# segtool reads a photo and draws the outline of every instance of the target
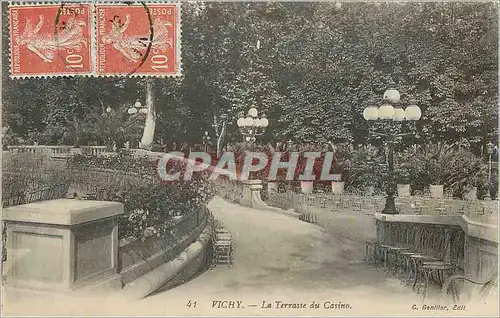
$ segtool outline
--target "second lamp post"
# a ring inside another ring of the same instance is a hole
[[[256,136],[260,136],[263,135],[269,123],[265,115],[262,115],[259,119],[257,108],[253,107],[249,109],[246,117],[242,116],[237,120],[237,126],[239,127],[240,131],[243,136],[245,141],[250,142],[256,142]]]
[[[416,105],[416,101],[412,98],[409,102],[409,106],[405,109],[401,108],[400,94],[396,89],[392,88],[386,90],[383,96],[383,103],[380,107],[370,106],[364,109],[363,116],[367,121],[374,121],[379,120],[391,126],[398,123],[406,120],[411,121],[418,121],[421,117],[421,109]],[[396,184],[394,174],[394,145],[400,137],[405,136],[410,134],[397,133],[393,134],[373,133],[375,135],[383,137],[387,141],[389,149],[388,158],[389,178],[386,192],[387,194],[385,206],[382,212],[384,214],[398,214],[395,203]]]

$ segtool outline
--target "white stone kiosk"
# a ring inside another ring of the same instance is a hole
[[[69,199],[58,199],[5,208],[3,214],[7,232],[7,262],[4,272],[7,287],[25,288],[42,290],[59,291],[75,290],[81,288],[103,287],[117,289],[122,288],[121,277],[117,272],[118,250],[119,245],[118,236],[118,218],[124,211],[123,204],[116,202],[111,202]]]

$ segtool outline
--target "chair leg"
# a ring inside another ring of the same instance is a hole
[[[398,253],[397,251],[393,251],[393,253],[394,261],[393,259],[394,265],[394,270],[393,274],[397,277],[399,274],[401,270],[400,259],[399,261]]]
[[[397,275],[399,268],[397,260],[397,253],[396,251],[392,251],[391,253],[393,258],[391,262],[393,267],[393,275]]]
[[[374,261],[375,267],[378,267],[380,262],[380,249],[376,244],[374,247]]]
[[[411,284],[412,278],[415,274],[411,258],[409,256],[405,256],[405,261],[408,273],[407,277],[406,278],[405,284],[408,286]]]
[[[414,277],[412,288],[414,290],[416,289],[417,283],[419,279],[419,275],[420,275],[419,271],[417,267],[417,263],[415,259],[411,258],[410,258],[412,263],[413,271],[415,276]]]
[[[388,264],[388,249],[386,248],[385,247],[383,251],[384,263],[384,268],[386,268],[387,270]]]
[[[429,277],[431,273],[424,269],[422,269],[423,273],[424,283],[422,294],[422,301],[425,301],[426,293],[427,295],[427,290],[429,283]]]

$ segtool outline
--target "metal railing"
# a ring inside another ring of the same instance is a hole
[[[64,198],[67,194],[69,187],[69,183],[62,183],[54,186],[48,187],[43,188],[28,192],[23,191],[19,193],[14,195],[10,195],[6,197],[2,197],[2,207],[4,208],[17,205],[33,203],[34,202]]]
[[[290,190],[283,192],[262,190],[261,196],[266,201],[268,205],[286,210],[291,209],[299,209],[305,206],[347,213],[364,212],[368,214],[380,213],[383,209],[385,204],[385,196],[382,194],[363,195],[362,193],[350,191],[342,194],[335,194],[327,192],[318,192],[307,194]],[[498,217],[498,201],[468,200],[462,200],[448,197],[440,198],[434,198],[423,196],[410,196],[408,197],[399,197],[395,198],[396,208],[400,214],[429,215],[464,215],[476,220],[487,218]],[[221,197],[235,203],[239,203],[242,196],[243,188],[242,184],[236,181],[230,182],[222,182],[218,184],[218,192]]]
[[[272,191],[267,194],[268,200],[268,204],[274,206],[287,209],[300,202],[319,208],[332,210],[342,212],[352,212],[369,210],[373,213],[379,213],[384,208],[385,202],[385,196],[368,196],[345,194],[317,193],[311,194],[303,194],[290,191],[282,193]],[[475,217],[485,215],[498,215],[498,202],[492,200],[490,204],[480,200],[463,200],[444,198],[406,197],[395,199],[397,211],[401,214],[432,215],[466,215],[470,217]]]

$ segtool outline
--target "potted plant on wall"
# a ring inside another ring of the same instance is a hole
[[[397,153],[394,174],[397,185],[397,189],[398,197],[409,197],[411,194],[411,190],[412,182],[418,182],[418,166],[422,164],[417,160],[415,160],[416,152],[411,148],[403,150]]]
[[[299,157],[297,162],[296,171],[295,175],[294,180],[299,180],[301,191],[302,193],[307,194],[312,193],[314,189],[314,179],[312,180],[300,180],[300,176],[304,174],[306,167],[308,158],[304,157],[302,152]]]
[[[430,144],[421,150],[417,159],[423,163],[418,167],[420,178],[429,186],[430,192],[430,196],[434,198],[442,198],[444,194],[444,187],[449,176],[450,165],[454,162],[455,153],[453,150],[453,145],[449,145],[442,143]]]
[[[337,161],[333,163],[332,174],[334,179],[331,183],[332,191],[332,193],[337,194],[341,194],[344,192],[345,182],[342,178],[343,174],[344,167],[344,163],[342,163],[338,161]]]
[[[332,193],[337,194],[343,194],[345,186],[345,181],[347,177],[351,164],[351,155],[350,148],[346,145],[335,147],[334,158],[332,162],[332,166],[331,171],[334,180],[332,180],[331,185],[332,189]]]
[[[430,193],[431,198],[442,198],[444,194],[445,174],[445,168],[437,158],[432,158],[426,162],[425,166]]]
[[[474,200],[478,198],[478,188],[484,187],[484,183],[488,181],[488,166],[482,159],[466,149],[460,149],[462,150],[455,151],[453,155],[453,161],[449,162],[448,169],[447,188],[451,190],[455,197],[462,197],[470,200]]]
[[[395,180],[397,184],[397,189],[398,197],[402,198],[403,197],[409,197],[411,193],[410,190],[410,170],[405,166],[401,166],[395,169]]]
[[[263,151],[266,155],[268,159],[267,163],[261,174],[261,179],[266,182],[267,188],[267,192],[278,192],[278,181],[281,180],[280,171],[278,171],[276,178],[276,179],[270,177],[270,170],[273,158],[274,153],[273,149],[270,148],[266,146],[260,151]]]

